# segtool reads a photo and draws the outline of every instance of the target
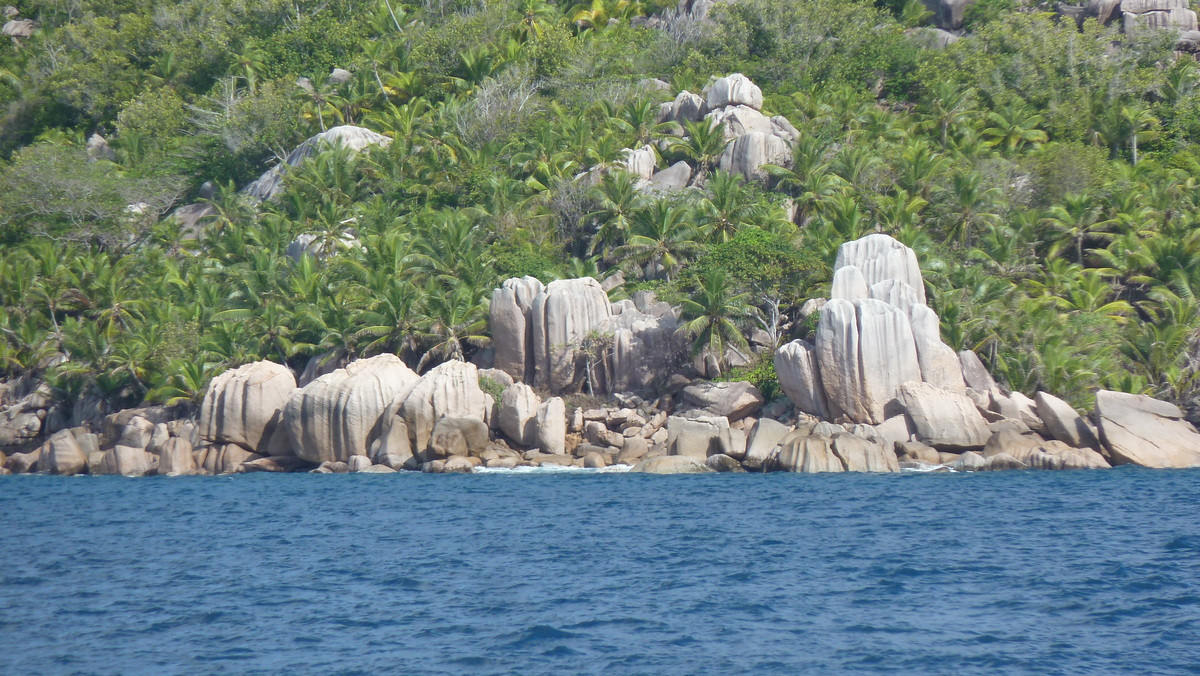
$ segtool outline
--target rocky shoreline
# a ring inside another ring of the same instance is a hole
[[[712,359],[687,360],[686,347],[675,339],[675,310],[646,294],[611,304],[606,293],[614,286],[588,278],[541,283],[531,278],[509,280],[492,296],[494,367],[449,360],[419,375],[392,354],[355,361],[323,374],[308,368],[299,377],[285,366],[261,360],[214,377],[195,416],[181,417],[163,407],[131,409],[105,416],[101,424],[66,427],[46,390],[26,382],[7,384],[0,394],[2,443],[37,447],[0,456],[1,474],[214,475],[255,472],[469,473],[478,468],[626,466],[644,473],[752,472],[897,472],[904,468],[973,471],[1024,469],[1102,469],[1126,463],[1158,468],[1200,467],[1200,435],[1175,405],[1140,395],[1100,390],[1088,418],[1057,397],[1040,391],[1034,399],[998,388],[974,352],[957,353],[940,340],[938,316],[925,304],[924,284],[914,251],[888,236],[876,234],[842,245],[829,298],[810,305],[820,316],[813,340],[795,340],[773,354],[784,398],[769,401],[749,382],[715,382],[704,377]],[[570,405],[584,381],[610,389],[660,383],[656,397],[617,392],[602,406]],[[583,348],[583,340],[599,331],[613,335],[614,350],[599,359]]]

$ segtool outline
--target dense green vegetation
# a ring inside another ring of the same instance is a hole
[[[738,345],[756,324],[782,342],[812,329],[797,314],[804,300],[826,293],[831,261],[842,241],[887,231],[919,252],[947,343],[977,350],[1001,380],[1026,394],[1043,388],[1084,404],[1095,386],[1151,393],[1187,404],[1195,393],[1200,257],[1196,196],[1200,173],[1200,72],[1191,58],[1175,58],[1168,32],[1133,35],[986,2],[968,16],[973,33],[942,51],[923,50],[904,30],[922,19],[918,6],[845,0],[748,0],[715,9],[709,25],[669,17],[656,27],[634,27],[629,20],[661,8],[627,0],[599,0],[570,7],[533,0],[401,4],[393,0],[195,1],[29,0],[17,7],[42,23],[32,39],[0,45],[0,371],[7,376],[41,371],[65,399],[100,394],[114,404],[195,401],[212,374],[260,357],[301,366],[311,355],[398,353],[417,368],[470,355],[486,343],[489,291],[507,276],[531,274],[544,280],[624,269],[631,284],[681,304],[693,339]],[[723,140],[697,124],[686,143],[663,144],[663,163],[685,159],[708,172],[707,188],[667,195],[643,194],[629,175],[614,171],[590,189],[572,177],[651,140],[676,138],[654,116],[665,94],[637,85],[648,76],[697,92],[713,75],[744,72],[764,89],[768,113],[786,115],[802,133],[791,167],[777,167],[766,187],[712,171]],[[289,174],[281,200],[255,208],[234,191],[305,138],[337,123],[365,126],[395,139],[389,148],[359,155],[333,148]],[[222,186],[198,240],[184,240],[168,210],[193,200],[204,180]],[[284,250],[301,233],[315,233],[322,255],[291,262]],[[108,139],[110,153],[87,149],[96,131]],[[353,73],[344,84],[329,81],[335,66]],[[757,364],[755,379],[771,383],[770,369]],[[359,243],[342,243],[351,227]]]

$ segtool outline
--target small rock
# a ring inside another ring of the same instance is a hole
[[[717,454],[707,458],[705,465],[714,471],[719,472],[743,473],[747,470],[734,458],[724,454]]]

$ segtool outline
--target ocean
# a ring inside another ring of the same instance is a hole
[[[0,480],[0,674],[805,674],[809,673],[1040,674],[1200,673],[1200,470],[1162,471],[1120,467],[1112,471],[800,475],[643,475],[588,472],[497,472],[469,475],[252,475],[164,478],[12,476]]]

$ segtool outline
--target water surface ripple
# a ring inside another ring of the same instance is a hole
[[[1111,471],[872,475],[661,476],[570,473],[507,475],[248,475],[218,478],[6,477],[0,483],[0,673],[6,674],[558,674],[1034,673],[1039,674],[1200,673],[1200,470],[1162,471],[1123,468]]]

